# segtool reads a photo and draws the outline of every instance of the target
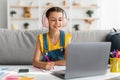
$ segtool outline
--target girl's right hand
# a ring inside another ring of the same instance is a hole
[[[45,70],[46,68],[46,70],[50,70],[54,68],[55,62],[46,62]]]

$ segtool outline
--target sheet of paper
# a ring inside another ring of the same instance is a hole
[[[54,66],[53,72],[54,71],[65,70],[67,68],[64,66]]]
[[[39,69],[44,73],[50,73],[54,71],[58,71],[65,70],[67,68],[64,66],[53,66],[55,67],[51,70],[49,70]]]

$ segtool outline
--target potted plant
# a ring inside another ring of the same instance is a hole
[[[10,13],[13,18],[14,14],[16,14],[16,11],[12,10]]]
[[[79,24],[75,24],[73,27],[73,28],[75,31],[79,31]]]
[[[95,12],[93,10],[89,10],[85,13],[90,17],[92,17],[92,14]]]
[[[27,29],[28,29],[29,23],[27,22],[25,23],[24,24],[24,28]]]

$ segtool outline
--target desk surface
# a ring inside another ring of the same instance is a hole
[[[51,74],[51,72],[59,70],[64,70],[65,68],[65,66],[55,66],[54,70],[47,71],[45,70],[36,68],[31,65],[19,65],[15,66],[11,65],[7,66],[9,65],[0,65],[0,80],[5,80],[6,77],[10,75],[16,75],[21,76],[34,77],[35,79],[36,80],[41,80],[39,79],[44,80],[62,80],[62,79],[55,76]],[[107,74],[98,76],[95,76],[82,78],[70,79],[73,80],[97,80],[95,79],[100,80],[117,80],[115,79],[110,79],[113,78],[118,77],[120,80],[119,75],[120,77],[120,73],[110,73],[109,69],[107,72]],[[18,73],[19,68],[20,69],[29,69],[29,72],[27,73]],[[4,74],[1,74],[1,71],[3,73],[4,71]]]

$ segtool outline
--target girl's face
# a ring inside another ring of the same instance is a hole
[[[61,12],[51,12],[48,18],[49,26],[50,29],[56,31],[60,30],[62,28],[63,24],[63,18],[64,20],[63,15],[63,13]]]

